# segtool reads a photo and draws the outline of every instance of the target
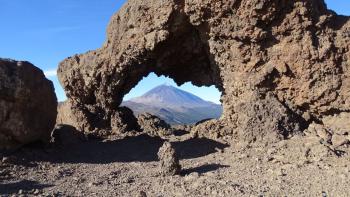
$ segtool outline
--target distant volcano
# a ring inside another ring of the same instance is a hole
[[[161,85],[154,88],[143,95],[123,102],[122,105],[128,107],[133,110],[134,114],[136,115],[147,112],[157,116],[164,120],[168,123],[173,125],[186,124],[193,124],[199,121],[206,119],[216,119],[220,117],[222,113],[222,106],[202,99],[201,98],[190,93],[168,85]]]

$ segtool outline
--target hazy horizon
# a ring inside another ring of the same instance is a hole
[[[0,39],[1,44],[0,49],[0,57],[29,61],[43,70],[48,79],[53,81],[59,102],[66,99],[65,94],[58,81],[56,73],[58,63],[64,59],[75,54],[84,53],[89,50],[93,50],[102,46],[106,38],[106,29],[112,15],[118,11],[125,2],[124,0],[84,1],[86,0],[53,0],[49,1],[35,0],[28,1],[14,0],[0,0],[1,4],[0,11],[0,20],[3,27]],[[163,76],[159,78],[151,73],[148,77],[143,79],[125,98],[126,99],[140,95],[160,83],[169,83],[177,87],[173,80]],[[178,88],[192,93],[206,100],[216,103],[220,103],[220,93],[214,86],[198,88],[189,82]],[[326,0],[329,9],[333,10],[339,14],[346,15],[350,15],[350,1],[336,0]]]

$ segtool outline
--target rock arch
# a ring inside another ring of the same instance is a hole
[[[60,121],[70,123],[85,132],[122,131],[131,130],[137,128],[136,121],[128,109],[118,107],[124,95],[130,91],[142,77],[151,72],[172,77],[179,84],[190,81],[196,85],[215,85],[223,94],[222,99],[224,114],[220,120],[201,123],[193,131],[199,133],[210,133],[216,136],[229,135],[241,140],[251,141],[262,140],[274,141],[303,130],[312,121],[316,121],[325,116],[350,110],[349,89],[350,85],[349,74],[349,64],[350,22],[349,18],[337,15],[327,9],[323,0],[302,1],[274,0],[225,0],[221,1],[209,0],[198,1],[182,0],[147,0],[143,1],[129,0],[119,12],[112,18],[107,31],[107,39],[102,48],[66,59],[59,65],[58,76],[69,98],[65,106],[69,112]]]

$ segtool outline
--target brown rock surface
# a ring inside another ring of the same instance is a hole
[[[87,138],[80,132],[76,130],[75,129],[74,127],[67,125],[57,125],[51,134],[51,143],[57,146],[69,146],[81,143],[85,141],[86,141]]]
[[[72,106],[69,101],[64,101],[66,102],[62,102],[58,103],[58,105],[57,109],[58,113],[57,117],[56,122],[57,125],[65,123],[65,124],[69,125],[74,126],[79,122],[80,125],[83,124],[82,120],[76,119],[80,116],[74,116],[73,114],[74,108],[72,108]]]
[[[320,122],[324,116],[334,115],[350,110],[350,74],[349,70],[350,60],[350,21],[348,17],[340,16],[328,10],[323,0],[305,0],[288,1],[270,0],[222,1],[210,0],[196,1],[130,0],[112,19],[108,28],[108,37],[102,48],[80,55],[76,55],[65,60],[60,64],[58,74],[61,83],[64,87],[72,107],[71,115],[79,121],[74,124],[78,129],[87,132],[97,132],[107,129],[117,131],[122,130],[129,121],[121,119],[118,124],[114,124],[116,114],[120,113],[119,106],[124,96],[145,76],[151,72],[171,77],[179,84],[189,81],[198,86],[215,85],[222,93],[222,100],[224,112],[220,120],[204,122],[195,128],[204,135],[224,136],[228,135],[247,142],[260,141],[274,141],[289,137],[306,129],[312,121]]]
[[[327,144],[331,145],[333,149],[337,149],[341,146],[350,144],[350,123],[349,125],[350,119],[350,113],[346,113],[344,112],[342,113],[330,116],[325,116],[319,124],[314,123],[310,124],[308,129],[306,130],[306,134],[309,134],[317,136],[321,139]]]
[[[173,132],[173,130],[169,124],[168,124],[163,120],[162,120],[156,116],[152,115],[148,113],[137,115],[138,123],[143,131],[151,136],[167,136],[172,134]]]
[[[180,173],[181,167],[179,163],[179,160],[176,154],[175,150],[169,142],[165,142],[161,148],[160,148],[158,153],[159,163],[159,170],[162,175],[167,176],[172,176]]]
[[[83,112],[79,110],[79,107],[72,105],[71,101],[68,100],[64,102],[58,104],[58,114],[56,122],[56,125],[64,124],[65,125],[70,125],[77,128],[87,127],[86,133],[91,133],[100,136],[104,136],[117,133],[124,133],[130,131],[139,131],[140,129],[136,118],[133,113],[129,108],[125,107],[120,107],[116,112],[111,118],[110,122],[108,124],[104,121],[99,118],[98,115],[94,116],[90,116],[86,119]],[[94,126],[99,126],[98,128],[94,127],[90,127],[89,122],[94,122]],[[108,129],[109,125],[113,128],[118,128],[118,130],[114,130]]]
[[[24,62],[5,59],[0,59],[0,149],[12,149],[36,141],[48,141],[52,130],[54,127],[57,114],[57,101],[52,82],[46,79],[43,72],[28,62]]]

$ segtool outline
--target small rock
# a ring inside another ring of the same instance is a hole
[[[33,193],[35,195],[37,195],[41,192],[37,189],[35,189]]]
[[[73,177],[74,182],[75,181],[78,181],[80,179],[77,177]]]
[[[136,181],[132,178],[131,177],[127,178],[127,183],[134,183]]]
[[[330,133],[325,130],[327,129],[322,128],[318,128],[316,131],[318,136],[323,139],[327,142],[330,142],[332,138],[331,134]]]
[[[140,194],[139,192],[138,197],[147,197],[147,195],[144,191],[140,191]]]
[[[158,156],[160,164],[160,171],[162,175],[166,175],[173,176],[180,173],[181,169],[178,158],[176,154],[175,150],[169,142],[165,142],[161,148],[159,149]]]
[[[223,153],[224,151],[224,150],[216,147],[215,150],[216,151],[220,153]]]
[[[250,157],[246,154],[242,154],[238,156],[238,159],[242,159]]]
[[[193,180],[198,178],[199,176],[198,172],[194,172],[184,177],[184,180],[187,181],[193,181]]]
[[[3,163],[8,163],[10,159],[8,158],[10,157],[3,157],[2,160]]]
[[[322,197],[327,197],[327,193],[323,191],[322,192]]]
[[[211,177],[215,177],[217,175],[213,172],[209,172],[205,173],[207,175],[205,176]]]
[[[194,172],[190,174],[192,176],[198,178],[199,177],[199,173],[198,172]]]
[[[277,152],[276,148],[271,148],[267,150],[266,155],[271,156]]]
[[[348,130],[340,129],[339,130],[335,130],[335,133],[339,135],[349,135],[349,131]]]
[[[333,147],[336,148],[338,147],[349,143],[349,138],[348,140],[346,136],[343,136],[335,134],[332,137],[332,141],[331,139]]]
[[[286,174],[284,170],[282,169],[280,169],[276,171],[276,175],[279,176],[286,176]]]
[[[265,156],[263,160],[265,162],[269,162],[275,159],[271,156]]]
[[[311,114],[308,112],[304,112],[302,116],[306,121],[312,120],[311,119]]]
[[[9,157],[6,156],[2,158],[2,163],[4,163],[11,164],[12,162],[12,164],[16,162],[17,160],[18,159],[14,156],[7,156]]]
[[[207,186],[206,189],[207,192],[209,192],[213,189],[212,188],[211,186]]]

